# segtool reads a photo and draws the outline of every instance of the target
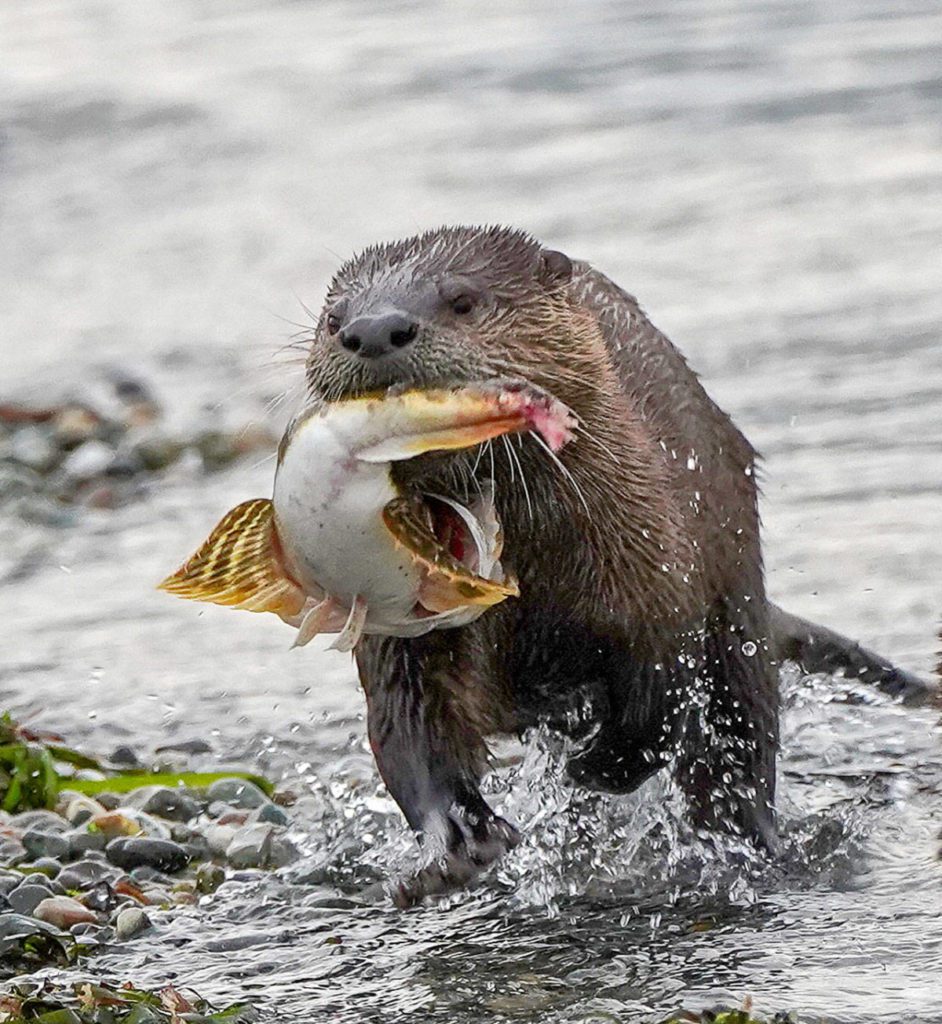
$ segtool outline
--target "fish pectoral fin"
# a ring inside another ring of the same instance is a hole
[[[383,510],[383,520],[398,545],[408,551],[415,562],[426,571],[419,590],[419,602],[428,610],[437,613],[471,605],[490,606],[520,593],[514,580],[499,582],[479,576],[470,570],[444,547],[433,532],[428,511],[421,499],[402,496],[388,503]]]
[[[296,637],[292,644],[291,649],[307,645],[314,637],[321,633],[330,631],[331,620],[336,618],[338,607],[333,598],[327,597],[309,609],[304,615],[299,625]],[[334,632],[338,628],[335,624]]]
[[[252,499],[237,506],[226,514],[195,553],[175,572],[160,583],[157,588],[185,599],[201,601],[257,612],[273,612],[284,617],[296,616],[305,605],[305,595],[295,581],[288,576],[279,557],[272,502],[268,499]]]
[[[344,652],[352,651],[362,636],[368,612],[367,603],[357,596],[352,604],[345,624],[337,638],[328,649]]]
[[[483,422],[390,437],[356,452],[356,458],[367,463],[381,463],[407,460],[428,452],[467,449],[501,435],[526,429],[528,421],[521,415],[498,416]]]

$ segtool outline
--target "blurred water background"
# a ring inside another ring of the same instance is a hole
[[[296,353],[278,351],[319,303],[331,271],[356,248],[447,222],[509,222],[594,263],[635,294],[765,456],[763,509],[770,593],[787,608],[852,634],[914,671],[932,671],[942,594],[942,11],[930,0],[678,0],[672,3],[418,2],[21,0],[0,5],[0,395],[42,403],[116,368],[147,382],[177,427],[282,421],[301,376]],[[829,701],[836,684],[788,679],[783,804],[790,853],[777,868],[731,871],[707,852],[678,849],[671,801],[657,788],[625,800],[584,800],[560,782],[552,755],[536,745],[494,782],[497,801],[528,829],[529,841],[481,892],[404,915],[356,893],[409,857],[410,840],[371,768],[350,659],[309,649],[288,652],[289,634],[273,620],[175,602],[152,589],[231,504],[270,491],[272,462],[252,459],[209,479],[180,465],[140,500],[115,510],[84,510],[62,526],[0,513],[0,702],[98,749],[203,737],[224,762],[256,763],[298,785],[303,864],[256,883],[230,883],[205,905],[173,918],[155,937],[109,953],[97,966],[152,985],[174,976],[223,999],[249,995],[287,1020],[546,1021],[655,1020],[672,1008],[754,996],[759,1009],[791,1008],[842,1022],[942,1022],[942,872],[936,859],[940,762],[937,714],[901,711],[879,700]]]

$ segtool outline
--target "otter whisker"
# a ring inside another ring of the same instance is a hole
[[[564,477],[568,480],[584,508],[587,514],[591,517],[591,511],[581,488],[573,475],[541,437],[535,433],[530,433],[534,440],[546,453],[550,459],[556,466]]]
[[[514,450],[506,434],[502,438],[511,468],[511,483],[514,483],[514,464],[519,474],[521,484],[525,497],[528,514],[528,518],[533,521],[533,508],[529,490],[522,465],[516,452]]]
[[[583,434],[590,440],[604,451],[604,452],[617,461],[618,457],[614,451],[609,446],[602,442],[598,436],[586,428],[583,423],[578,422],[575,427],[575,432]]]

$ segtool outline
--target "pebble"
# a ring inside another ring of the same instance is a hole
[[[226,851],[226,858],[234,868],[271,867],[275,868],[283,866],[295,858],[298,852],[293,844],[272,825],[256,824],[246,826],[239,830],[233,838]]]
[[[0,866],[10,867],[20,863],[27,858],[27,852],[20,841],[11,836],[0,836]]]
[[[60,457],[59,451],[52,441],[47,431],[37,426],[26,426],[16,431],[10,442],[10,456],[17,462],[40,473],[46,473],[54,468]]]
[[[120,871],[110,864],[96,860],[85,859],[64,868],[58,877],[56,881],[68,890],[81,890],[88,889],[102,881],[113,881],[120,877]]]
[[[237,834],[237,829],[230,825],[211,824],[204,829],[204,836],[209,846],[210,851],[216,856],[225,857],[229,846]]]
[[[135,750],[129,746],[125,745],[120,745],[113,750],[110,757],[111,763],[132,767],[140,767],[141,763]]]
[[[51,857],[39,857],[29,865],[32,873],[52,879],[56,878],[61,871],[62,865],[59,860]]]
[[[284,809],[271,802],[267,803],[257,808],[251,812],[248,818],[248,823],[266,823],[287,826],[289,823],[289,817]]]
[[[50,891],[43,886],[29,883],[24,883],[8,894],[8,899],[10,906],[15,912],[30,916],[39,904],[50,897]]]
[[[138,837],[112,839],[106,848],[108,859],[113,863],[126,870],[140,866],[150,866],[162,871],[175,872],[183,869],[188,862],[188,855],[180,845],[169,840]]]
[[[35,860],[39,858],[59,858],[67,856],[69,852],[69,839],[58,831],[47,831],[36,828],[31,828],[22,835],[22,843],[30,859]]]
[[[60,930],[55,926],[46,922],[38,920],[34,917],[12,913],[0,914],[0,944],[5,940],[31,936],[40,933],[62,936]]]
[[[0,895],[6,895],[22,883],[22,876],[17,872],[0,870]]]
[[[137,907],[126,907],[118,912],[114,923],[116,936],[120,940],[128,940],[138,935],[152,927],[152,922],[146,913]]]
[[[97,916],[74,898],[66,896],[53,896],[45,899],[36,906],[33,912],[35,918],[63,929],[67,929],[78,922],[97,922]]]
[[[181,822],[186,822],[198,816],[201,810],[199,802],[183,789],[164,786],[146,786],[132,792],[126,798],[126,803],[130,806],[165,819]]]
[[[106,808],[97,801],[84,795],[79,795],[70,801],[65,812],[65,817],[71,824],[76,826],[85,823],[98,816],[106,813]]]
[[[13,817],[12,825],[23,832],[34,830],[54,832],[64,832],[68,827],[67,821],[53,811],[42,809],[21,812]]]
[[[114,450],[103,441],[93,439],[84,442],[77,447],[68,455],[63,464],[62,469],[67,476],[74,481],[81,480],[87,480],[100,475],[108,469],[114,458]]]
[[[221,866],[211,863],[202,863],[197,868],[195,875],[196,890],[203,894],[213,893],[226,879],[226,872]]]
[[[70,854],[73,857],[79,857],[91,851],[103,851],[107,842],[106,836],[97,830],[91,832],[86,829],[76,829],[68,834]]]
[[[208,797],[211,801],[220,800],[235,808],[246,809],[253,809],[269,802],[268,798],[262,790],[249,780],[232,778],[218,780],[209,787]]]

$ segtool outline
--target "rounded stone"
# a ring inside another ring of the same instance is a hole
[[[130,806],[165,819],[181,822],[185,822],[197,817],[201,809],[198,801],[182,789],[163,786],[147,786],[134,791],[126,796],[126,803]]]
[[[52,879],[56,878],[61,871],[62,865],[60,861],[52,857],[38,857],[30,866],[32,872],[40,874]]]
[[[115,932],[118,939],[123,941],[133,938],[152,927],[152,923],[144,911],[136,907],[126,907],[118,912],[115,922]]]
[[[295,858],[297,853],[293,844],[272,825],[257,824],[246,826],[238,831],[227,848],[226,858],[234,868],[275,868],[283,866]]]
[[[31,884],[27,883],[23,884],[8,894],[8,899],[11,909],[17,913],[31,915],[39,904],[50,897],[50,891],[42,885]]]
[[[27,855],[26,851],[21,842],[11,836],[0,836],[0,866],[5,867],[12,867],[27,859]]]
[[[69,929],[72,925],[82,922],[97,922],[97,916],[77,900],[68,896],[52,896],[45,899],[36,906],[33,912],[35,918],[63,929]]]
[[[189,861],[187,853],[180,845],[170,840],[141,837],[116,838],[110,842],[106,848],[108,859],[114,864],[126,870],[141,866],[147,866],[172,873],[182,870]]]
[[[113,881],[120,876],[120,871],[110,864],[101,861],[85,859],[64,868],[56,880],[61,885],[68,890],[81,890],[88,889],[102,881]]]
[[[92,851],[103,851],[107,841],[105,835],[97,830],[91,832],[86,829],[78,829],[67,834],[68,835],[70,855],[74,857],[80,857]]]
[[[84,795],[79,795],[69,802],[65,812],[65,816],[71,824],[77,826],[86,822],[97,816],[105,813],[105,808],[97,801]]]
[[[68,822],[59,815],[52,811],[43,809],[37,809],[22,812],[14,816],[12,825],[23,833],[33,830],[51,832],[64,832],[68,827]]]
[[[235,808],[246,809],[253,809],[269,802],[268,798],[262,790],[249,780],[235,778],[219,779],[210,786],[207,794],[210,801],[222,801]]]
[[[248,819],[248,823],[265,823],[286,826],[289,824],[289,818],[284,809],[271,802],[270,801],[252,811]]]
[[[59,831],[48,831],[37,828],[29,828],[22,836],[22,843],[30,859],[44,858],[48,857],[55,858],[67,857],[69,851],[69,839]]]

